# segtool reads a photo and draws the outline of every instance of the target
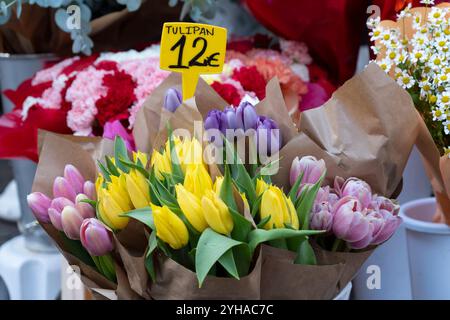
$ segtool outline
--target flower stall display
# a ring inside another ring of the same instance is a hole
[[[88,57],[77,56],[63,60],[36,73],[34,77],[24,82],[15,90],[8,89],[3,93],[14,103],[14,110],[0,118],[0,158],[27,158],[37,162],[38,129],[79,136],[100,136],[113,139],[117,133],[125,140],[130,150],[134,150],[134,142],[131,134],[137,113],[148,97],[170,73],[159,68],[159,45],[153,45],[141,51],[132,50],[124,52],[96,54]],[[261,100],[265,94],[265,86],[272,77],[277,76],[282,86],[284,97],[291,109],[294,120],[298,116],[297,111],[319,106],[327,100],[334,88],[317,66],[312,65],[306,47],[298,43],[281,40],[280,45],[281,51],[267,49],[268,45],[264,42],[265,49],[257,47],[261,44],[252,38],[229,43],[234,50],[229,50],[224,74],[217,76],[205,76],[204,79],[230,104],[236,106],[245,95]],[[172,99],[168,106],[173,109],[177,106]]]
[[[180,77],[172,74],[157,87],[137,114],[133,134],[137,152],[130,153],[123,138],[117,135],[113,141],[96,137],[75,137],[46,133],[42,138],[38,169],[29,201],[40,223],[51,236],[70,263],[79,266],[85,283],[93,292],[110,298],[185,299],[332,299],[346,286],[375,247],[390,238],[400,224],[397,205],[394,200],[402,172],[418,131],[418,120],[409,96],[374,64],[343,85],[323,107],[303,112],[300,133],[294,125],[284,102],[280,83],[275,78],[267,84],[264,99],[256,103],[248,97],[233,106],[226,102],[206,83],[200,81],[194,98],[181,102],[179,93]],[[109,252],[116,275],[115,279],[106,277],[104,265],[86,264],[64,238],[77,238],[91,257]],[[62,232],[52,220],[51,197],[63,197],[72,202],[61,209]],[[394,120],[392,106],[400,100],[404,118]],[[89,204],[96,214],[84,217],[77,203]],[[74,166],[81,174],[74,174]],[[84,183],[84,178],[95,183]]]
[[[377,57],[377,62],[383,70],[391,75],[411,96],[418,111],[424,122],[422,138],[417,142],[417,146],[425,159],[428,172],[440,209],[434,219],[437,222],[446,222],[450,213],[449,188],[450,184],[448,180],[450,176],[448,154],[450,132],[448,127],[449,105],[449,76],[450,66],[448,56],[448,44],[450,39],[449,26],[449,5],[444,3],[438,6],[428,7],[434,1],[426,1],[427,7],[411,8],[411,4],[399,14],[396,22],[373,19],[369,22],[371,40],[376,42],[372,48]]]

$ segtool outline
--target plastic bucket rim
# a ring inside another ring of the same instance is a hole
[[[450,235],[450,227],[443,223],[428,222],[416,219],[409,216],[406,213],[408,210],[418,205],[418,204],[423,205],[432,204],[436,202],[436,198],[432,197],[423,198],[410,201],[400,206],[400,216],[402,217],[405,228],[409,230],[417,231],[425,233],[434,234],[441,234]]]

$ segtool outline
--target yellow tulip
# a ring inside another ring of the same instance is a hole
[[[185,187],[178,183],[175,187],[177,196],[177,200],[180,207],[183,213],[191,225],[199,232],[201,232],[209,226],[205,220],[201,204],[200,199],[196,197],[193,193],[189,192]]]
[[[213,230],[217,232],[225,235],[229,235],[233,229],[234,225],[232,217],[226,204],[222,201],[218,195],[211,190],[206,190],[205,195],[201,198],[201,203],[205,218],[208,224]]]
[[[101,188],[100,179],[97,180],[99,186],[98,193],[99,214],[102,220],[110,227],[117,230],[123,229],[128,224],[129,218],[119,216],[122,214],[134,209],[126,187],[126,180],[125,175],[118,176],[120,177],[111,176],[111,182],[107,182],[106,188]]]
[[[216,194],[220,194],[220,193],[222,186],[224,178],[220,176],[218,177],[216,177],[213,187],[214,191]]]
[[[136,151],[138,152],[133,152],[133,159],[134,163],[138,164],[138,160],[139,160],[145,169],[148,163],[148,156],[147,154],[140,151]]]
[[[129,196],[133,205],[137,209],[149,206],[150,200],[149,185],[146,179],[142,173],[137,170],[133,169],[126,175],[126,185]]]
[[[195,138],[194,138],[189,142],[187,144],[186,150],[183,156],[183,163],[185,167],[185,169],[190,165],[197,165],[202,164],[204,163],[203,158],[203,150],[202,146],[199,141]]]
[[[273,186],[269,186],[262,194],[260,209],[260,216],[261,220],[265,219],[266,217],[270,216],[270,220],[266,223],[264,227],[265,229],[280,228],[284,228],[285,224],[289,224],[292,228],[297,229],[299,228],[299,222],[297,214],[294,206],[290,198],[287,197],[280,188]]]
[[[269,186],[263,179],[258,179],[256,185],[256,193],[258,197],[266,190],[270,187]]]
[[[169,174],[172,172],[172,168],[170,160],[171,159],[167,157],[165,153],[163,154],[155,150],[154,150],[152,154],[151,161],[151,165],[155,170],[155,172],[157,179],[162,180],[164,178],[162,174]]]
[[[166,243],[174,249],[179,249],[183,247],[188,243],[189,237],[188,231],[185,225],[181,219],[166,206],[160,207],[152,204],[151,207],[152,207],[153,217],[156,230],[157,237]]]
[[[203,164],[198,165],[192,165],[188,166],[185,176],[184,185],[185,188],[196,196],[200,199],[204,194],[206,190],[211,190],[213,187],[212,179]]]

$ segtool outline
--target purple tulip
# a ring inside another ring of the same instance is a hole
[[[226,130],[229,129],[234,130],[238,128],[238,122],[236,113],[236,109],[232,107],[228,107],[224,109],[225,110],[221,113],[220,124],[220,128],[222,132],[225,136]]]
[[[55,228],[63,232],[63,228],[61,220],[61,213],[66,206],[74,206],[74,203],[66,198],[62,197],[52,199],[50,207],[48,210],[48,214],[51,222]]]
[[[215,129],[220,130],[221,128],[221,119],[222,111],[215,109],[209,111],[205,120],[204,123],[205,130]]]
[[[48,214],[48,210],[51,204],[51,199],[44,194],[40,192],[33,192],[27,196],[27,199],[28,205],[35,216],[37,220],[43,223],[50,223],[50,218]]]
[[[85,182],[85,179],[76,167],[70,164],[69,164],[65,166],[64,171],[64,177],[73,188],[74,189],[76,194],[82,193],[83,191],[83,186]]]
[[[164,100],[164,108],[172,113],[176,111],[178,107],[182,104],[182,95],[180,91],[174,87],[167,89]]]
[[[279,151],[281,144],[281,138],[280,131],[277,124],[273,120],[269,118],[264,116],[260,116],[257,125],[257,130],[256,134],[257,138],[257,144],[258,154],[261,156],[272,155]]]
[[[357,243],[361,241],[367,242],[368,245],[372,239],[372,235],[373,227],[366,216],[361,204],[357,198],[351,196],[347,196],[340,199],[335,205],[333,209],[333,226],[332,228],[334,233],[337,238],[347,241],[352,248],[352,243]]]
[[[335,180],[335,190],[341,197],[350,196],[356,197],[360,202],[363,208],[367,208],[371,205],[372,199],[372,192],[370,186],[364,181],[353,177],[346,180],[342,183],[343,179],[338,176]]]
[[[318,182],[322,175],[326,172],[326,167],[324,159],[317,160],[314,156],[305,156],[300,159],[297,157],[293,160],[290,171],[290,183],[292,187],[299,176],[303,173],[301,184],[314,184]]]
[[[91,255],[96,256],[102,256],[112,251],[114,247],[111,234],[99,220],[92,218],[90,219],[86,219],[82,224],[80,230],[80,239],[83,245],[88,251]]]
[[[57,177],[54,182],[53,187],[53,195],[55,198],[62,197],[66,198],[72,201],[73,202],[75,201],[76,193],[75,189],[73,187],[66,178],[61,177]]]
[[[95,216],[95,211],[91,204],[81,201],[89,198],[87,196],[83,194],[79,194],[76,198],[76,202],[75,207],[79,212],[84,219],[90,218],[94,218]]]
[[[313,207],[311,212],[310,223],[311,228],[317,230],[326,230],[327,232],[331,230],[333,222],[333,207],[338,200],[338,196],[330,191],[329,186],[319,188],[316,198],[314,202]]]
[[[95,185],[94,183],[90,181],[86,181],[84,184],[83,189],[83,194],[85,194],[86,195],[88,199],[95,200],[96,200],[96,194]]]
[[[80,229],[83,222],[85,220],[77,208],[72,206],[65,206],[61,213],[61,221],[63,230],[67,237],[71,239],[76,240],[80,239]]]
[[[258,122],[259,118],[257,114],[254,106],[250,103],[246,101],[243,101],[236,109],[237,127],[246,131],[250,129],[256,129],[257,127]]]

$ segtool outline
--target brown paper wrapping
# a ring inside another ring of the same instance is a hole
[[[434,219],[435,222],[441,222],[450,225],[450,162],[448,156],[442,156],[440,159],[440,153],[427,129],[424,121],[420,117],[420,131],[416,143],[417,148],[421,154],[425,169],[429,179],[438,204],[436,213]],[[409,17],[399,22],[388,20],[381,21],[380,25],[385,28],[395,28],[399,29],[401,34],[405,34],[410,39],[414,31],[412,27],[412,18]],[[420,14],[424,19],[431,8],[424,7],[416,7],[411,9],[412,14]],[[441,3],[435,7],[450,7],[450,3]],[[377,61],[384,58],[385,52],[383,51],[377,57]],[[395,75],[393,70],[390,73],[391,76]],[[450,13],[447,13],[448,18]]]
[[[127,50],[147,43],[159,41],[163,23],[167,21],[178,21],[182,6],[170,7],[166,0],[143,1],[139,11],[129,12],[125,9],[96,18],[91,21],[92,30],[90,36],[94,43],[94,52],[101,52],[115,50]],[[12,54],[53,53],[60,55],[72,55],[72,41],[69,34],[61,30],[56,24],[54,20],[55,9],[49,8],[43,8],[37,5],[23,4],[21,18],[16,18],[15,5],[10,20],[4,25],[0,26],[0,52],[6,52]]]
[[[219,300],[251,300],[260,299],[261,267],[262,256],[259,252],[254,268],[247,276],[243,277],[239,280],[232,278],[227,278],[207,276],[201,288],[199,288],[196,274],[173,260],[158,254],[156,259],[157,267],[157,277],[155,282],[151,286],[151,294],[154,299],[158,300],[162,299],[185,300],[200,300],[204,299]]]

